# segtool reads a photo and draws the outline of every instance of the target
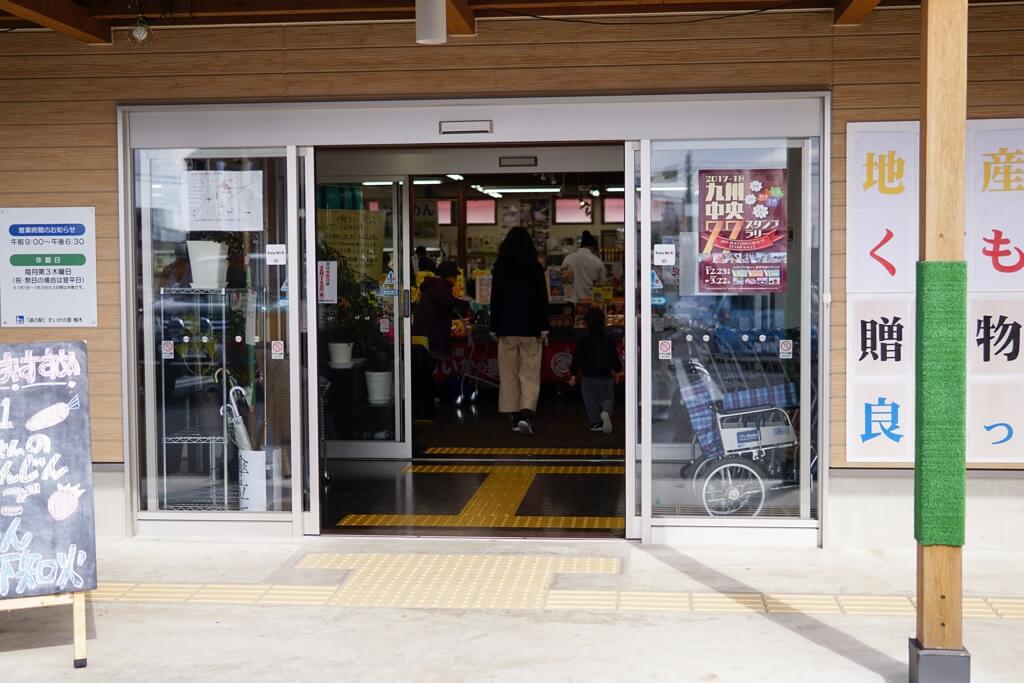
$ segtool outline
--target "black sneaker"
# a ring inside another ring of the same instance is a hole
[[[534,433],[534,428],[531,420],[527,416],[523,415],[519,419],[517,426],[518,427],[517,431],[522,434],[531,435]]]
[[[512,431],[516,433],[520,432],[520,428],[519,424],[520,416],[517,414],[512,414],[511,419]]]
[[[594,432],[603,432],[603,424],[600,422],[589,425],[589,431]]]

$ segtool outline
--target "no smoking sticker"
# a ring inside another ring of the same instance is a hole
[[[671,360],[672,356],[672,340],[660,340],[658,343],[658,347],[659,359],[664,360]]]
[[[285,346],[283,340],[275,340],[271,342],[271,351],[272,359],[277,360],[283,359],[284,357]]]
[[[779,359],[793,359],[793,340],[783,339],[779,341]]]
[[[172,359],[174,356],[174,348],[173,341],[162,341],[161,343],[162,359]]]

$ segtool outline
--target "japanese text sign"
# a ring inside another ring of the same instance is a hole
[[[92,590],[97,586],[86,349],[83,342],[0,345],[0,606],[4,599]]]
[[[699,208],[700,224],[698,281],[700,293],[784,292],[787,254],[787,200],[786,171],[782,169],[730,169],[726,170],[701,170],[699,174]]]
[[[32,208],[0,209],[0,237],[4,242],[0,264],[0,327],[96,327],[97,311],[95,211],[93,207],[65,208]]]
[[[914,272],[918,249],[918,123],[912,122],[848,124],[847,139],[847,462],[913,462],[915,281]],[[1019,408],[1019,394],[1024,382],[1024,359],[1021,355],[1021,332],[1024,325],[1024,195],[1024,120],[968,121],[966,153],[966,258],[968,266],[967,451],[968,463],[1024,463],[1024,415]]]

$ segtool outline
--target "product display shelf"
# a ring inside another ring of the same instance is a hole
[[[186,379],[198,378],[197,385],[207,388],[218,384],[221,398],[228,396],[227,345],[223,337],[228,328],[229,294],[234,290],[226,288],[161,288],[159,302],[161,346],[159,351],[161,382],[165,388],[168,381],[177,382],[180,376],[178,371],[171,372],[170,364],[175,364],[186,371]],[[207,484],[204,488],[209,492],[209,502],[204,504],[204,509],[227,510],[230,500],[228,474],[228,423],[223,411],[212,424],[199,425],[198,415],[194,415],[192,394],[175,399],[173,387],[161,404],[161,461],[162,471],[161,509],[178,509],[179,499],[172,500],[168,490],[168,447],[181,448],[181,458],[188,458],[190,448],[198,448],[200,457],[208,463]],[[176,407],[182,412],[178,417],[185,427],[168,434],[168,412]],[[217,458],[219,454],[222,482],[217,481]],[[184,352],[179,356],[178,352],[184,344]],[[203,378],[212,378],[212,382],[203,382]],[[196,329],[189,329],[191,323]]]

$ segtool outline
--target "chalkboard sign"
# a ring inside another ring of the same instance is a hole
[[[83,342],[57,342],[49,343],[0,345],[0,600],[90,590],[96,588],[95,536],[86,350]]]

